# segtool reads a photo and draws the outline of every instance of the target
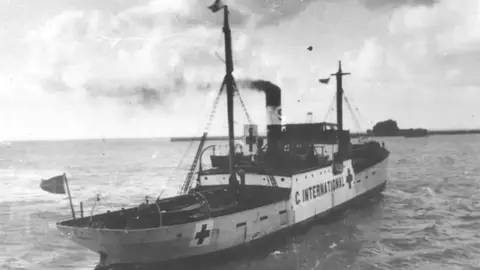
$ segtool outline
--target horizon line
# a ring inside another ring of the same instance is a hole
[[[151,139],[155,140],[162,139],[169,140],[173,138],[201,138],[201,134],[190,136],[182,136],[143,136],[121,137],[85,137],[83,138],[79,137],[75,138],[40,138],[36,139],[34,138],[16,139],[10,140],[0,139],[0,143],[11,142],[42,142],[65,141],[81,141],[104,140],[146,140]],[[461,129],[426,129],[429,132],[452,132],[475,131],[479,131],[480,133],[480,128],[465,128]],[[367,131],[350,131],[351,134],[367,134]],[[207,137],[228,137],[228,135],[212,134]],[[399,130],[420,129],[424,129],[426,128],[410,128],[406,129],[401,129]],[[236,138],[244,136],[242,135],[235,135]],[[261,136],[266,136],[266,134],[258,134]]]

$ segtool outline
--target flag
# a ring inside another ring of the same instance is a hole
[[[66,175],[59,175],[46,180],[42,179],[39,187],[45,191],[55,194],[66,194],[64,183]]]
[[[216,12],[223,8],[224,6],[225,8],[225,4],[223,4],[222,0],[215,0],[215,2],[213,4],[208,7],[211,11],[215,13]]]
[[[328,84],[330,79],[330,77],[329,77],[325,79],[319,79],[319,82],[324,84]]]

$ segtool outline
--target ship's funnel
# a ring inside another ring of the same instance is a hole
[[[281,125],[282,123],[282,119],[281,98],[281,93],[280,88],[279,88],[275,86],[277,88],[271,88],[275,90],[267,91],[265,91],[266,95],[266,101],[267,119],[267,123],[266,121],[267,126],[272,125]]]
[[[239,84],[250,89],[255,89],[264,92],[266,96],[266,109],[267,117],[266,121],[267,127],[267,141],[268,147],[267,151],[270,153],[275,153],[279,148],[279,142],[281,139],[282,111],[281,106],[281,89],[276,85],[268,81],[260,80],[240,80]]]

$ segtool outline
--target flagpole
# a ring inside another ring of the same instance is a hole
[[[75,214],[75,213],[73,205],[70,191],[67,178],[65,173],[64,172],[63,177],[64,181],[66,185],[68,195],[71,209],[73,219],[76,219]]]

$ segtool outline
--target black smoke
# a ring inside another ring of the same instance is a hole
[[[102,97],[112,99],[132,106],[139,105],[147,109],[153,109],[159,106],[163,106],[168,99],[169,98],[184,94],[189,90],[189,86],[182,72],[179,74],[172,74],[173,76],[167,80],[141,80],[130,82],[123,82],[118,79],[116,80],[106,80],[96,79],[88,81],[84,85],[84,89],[90,97]],[[71,89],[65,88],[66,92]]]
[[[266,106],[281,106],[281,88],[270,81],[260,80],[245,79],[237,80],[237,86],[241,88],[245,88],[260,91],[265,93],[266,97]]]

